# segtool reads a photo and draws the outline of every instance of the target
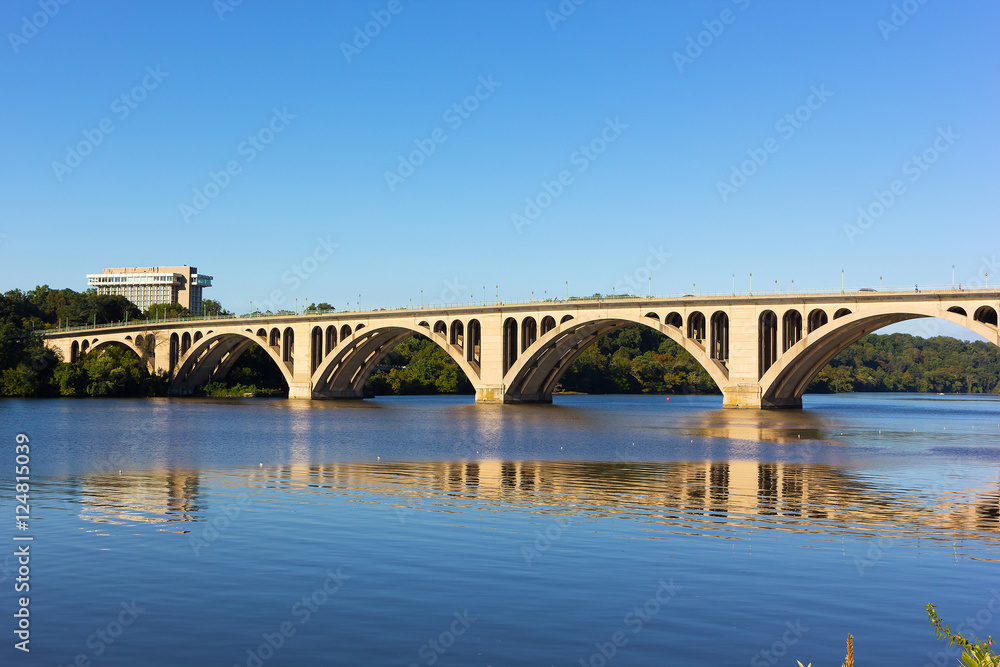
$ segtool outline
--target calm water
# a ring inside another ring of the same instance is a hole
[[[1000,399],[931,396],[848,395],[808,398],[802,412],[721,411],[714,397],[558,397],[552,406],[483,406],[466,397],[378,399],[361,403],[265,401],[123,400],[2,401],[1,515],[0,611],[5,619],[0,664],[185,665],[754,665],[841,664],[846,635],[853,632],[859,664],[924,665],[946,646],[935,639],[923,606],[932,601],[952,627],[978,614],[982,634],[1000,634]],[[31,654],[13,649],[14,535],[31,535]],[[14,437],[21,431],[31,437],[31,530],[14,530]]]

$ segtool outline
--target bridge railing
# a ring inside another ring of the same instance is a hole
[[[157,328],[169,324],[300,317],[301,318],[329,315],[349,317],[374,313],[399,312],[430,312],[463,308],[480,308],[554,304],[572,304],[580,302],[641,301],[676,300],[708,298],[761,298],[771,296],[807,296],[811,297],[895,295],[929,292],[953,292],[957,293],[980,292],[990,292],[989,288],[971,288],[957,285],[937,286],[923,286],[915,285],[911,288],[858,288],[830,291],[811,290],[794,288],[782,290],[780,286],[769,290],[737,291],[674,293],[638,295],[630,294],[612,295],[598,294],[564,298],[548,297],[517,300],[480,300],[465,302],[435,302],[420,306],[379,307],[350,310],[335,310],[306,309],[300,312],[289,311],[267,312],[257,311],[240,315],[216,315],[165,317],[149,320],[136,320],[107,323],[63,326],[40,330],[47,334],[94,330],[129,326]]]

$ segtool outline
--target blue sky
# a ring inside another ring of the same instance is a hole
[[[5,93],[0,126],[0,290],[48,285],[85,289],[85,274],[105,267],[189,264],[216,278],[206,295],[241,313],[276,296],[288,308],[306,301],[372,307],[436,301],[465,301],[499,292],[504,300],[594,292],[721,292],[741,290],[789,289],[839,290],[843,269],[847,288],[950,284],[953,263],[957,282],[973,283],[992,268],[1000,285],[997,167],[1000,154],[997,3],[935,0],[794,3],[751,0],[699,2],[446,1],[307,2],[251,0],[109,3],[7,0],[0,9],[0,86]],[[643,271],[651,257],[669,256],[648,281]]]

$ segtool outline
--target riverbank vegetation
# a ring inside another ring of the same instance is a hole
[[[142,360],[126,350],[110,346],[86,354],[70,364],[43,346],[40,332],[61,325],[84,325],[172,317],[185,314],[179,306],[154,305],[144,313],[123,297],[40,287],[28,292],[14,290],[0,295],[0,396],[165,396],[169,378],[148,372],[148,351]],[[887,392],[1000,393],[1000,348],[985,342],[966,342],[948,337],[922,338],[906,334],[869,334],[839,354],[811,383],[810,393]],[[709,374],[680,346],[651,328],[632,324],[602,338],[586,349],[564,375],[558,390],[569,393],[612,394],[646,393],[669,394],[720,394]],[[366,385],[366,394],[384,395],[473,393],[473,386],[446,352],[424,336],[414,336],[393,349],[380,363]],[[288,395],[283,376],[265,351],[253,344],[224,380],[204,386],[199,393],[207,396]],[[218,314],[226,312],[218,302],[207,300],[206,305]]]

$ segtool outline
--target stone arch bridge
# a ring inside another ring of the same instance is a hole
[[[659,331],[682,346],[701,364],[721,389],[725,408],[796,408],[812,378],[841,351],[864,335],[894,323],[915,318],[936,317],[958,324],[1000,346],[998,317],[1000,290],[944,290],[938,291],[844,293],[552,301],[521,304],[243,318],[134,323],[47,333],[45,343],[69,361],[88,351],[113,344],[145,358],[150,368],[170,374],[172,395],[187,395],[206,382],[223,379],[243,352],[256,343],[271,357],[288,382],[290,399],[362,398],[364,384],[382,358],[394,347],[414,334],[423,334],[447,352],[476,388],[476,402],[550,402],[559,379],[590,343],[619,328],[638,323]]]

